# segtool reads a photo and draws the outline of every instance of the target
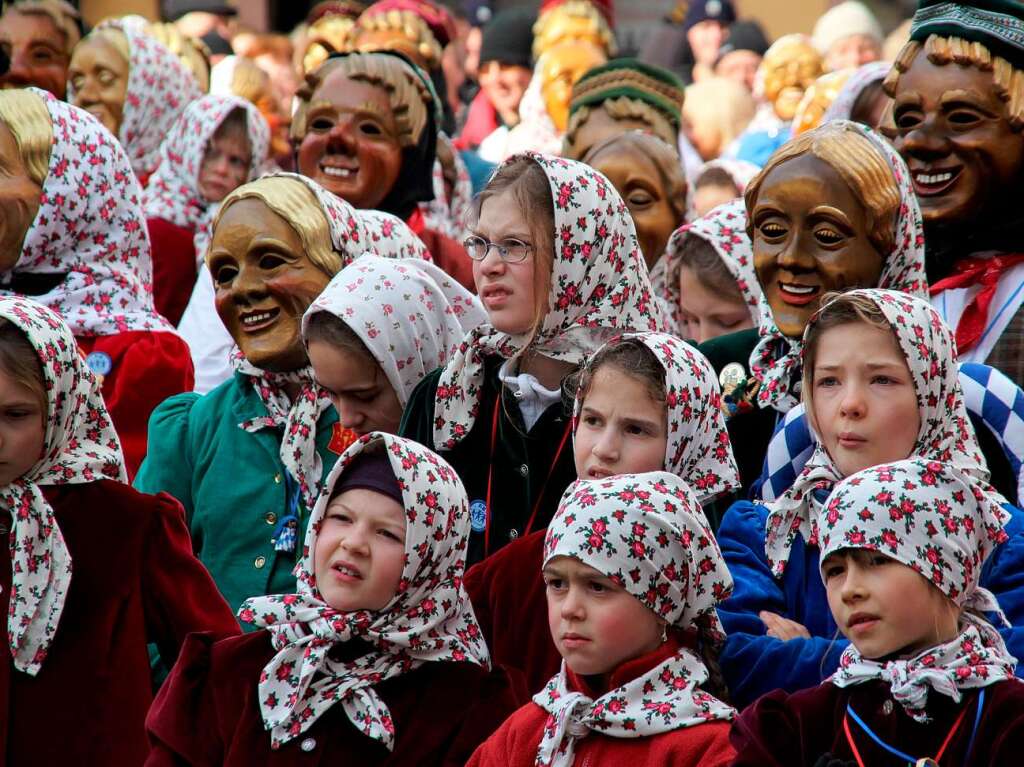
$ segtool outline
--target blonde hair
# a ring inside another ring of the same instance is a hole
[[[918,41],[910,41],[902,49],[896,59],[893,68],[884,81],[885,93],[894,98],[900,77],[908,70],[922,48],[931,63],[940,66],[953,63],[963,66],[973,66],[983,71],[992,73],[995,92],[1007,105],[1008,118],[1013,131],[1020,131],[1024,125],[1024,71],[1015,68],[1008,60],[994,54],[983,44],[955,37],[944,37],[934,34],[929,36],[923,44]]]
[[[6,124],[15,138],[21,158],[31,179],[41,187],[47,178],[53,141],[53,132],[52,121],[42,96],[27,90],[0,90],[0,122]]]
[[[598,104],[580,107],[571,113],[563,143],[563,155],[572,159],[580,159],[573,154],[573,147],[577,132],[586,121],[594,109],[602,109],[611,117],[617,120],[631,119],[644,122],[656,136],[671,145],[675,145],[678,140],[675,130],[665,115],[647,102],[624,96],[605,100]]]
[[[366,53],[382,50],[378,47],[365,48],[359,43],[360,32],[391,31],[399,32],[409,41],[409,46],[403,51],[424,61],[429,69],[440,65],[442,54],[442,47],[427,23],[421,16],[413,11],[393,8],[382,12],[365,12],[359,16],[353,35],[354,46],[358,51]],[[394,48],[401,51],[401,45]]]
[[[130,46],[127,37],[122,30],[112,27],[107,26],[94,28],[81,42],[82,43],[93,40],[100,40],[109,43],[131,68],[131,59]]]
[[[756,104],[750,92],[742,85],[730,79],[719,77],[710,77],[687,87],[682,110],[684,117],[692,124],[697,123],[714,126],[720,136],[720,148],[723,149],[739,137],[753,118],[756,111]]]
[[[161,43],[171,51],[185,66],[193,75],[204,93],[209,91],[210,71],[209,58],[202,41],[183,35],[173,23],[153,23],[146,26],[147,34]]]
[[[82,37],[78,23],[81,17],[77,10],[70,4],[61,0],[21,0],[7,7],[6,12],[15,12],[25,15],[46,16],[64,37],[64,53],[69,56],[72,50]]]
[[[298,106],[292,119],[291,136],[294,141],[302,141],[308,129],[306,116],[311,98],[329,75],[336,71],[342,71],[349,79],[368,83],[386,90],[399,133],[399,140],[402,148],[417,145],[427,124],[428,109],[432,108],[432,99],[428,88],[409,65],[398,57],[389,54],[359,53],[328,60],[314,71],[306,75],[306,83],[297,91]]]
[[[877,250],[887,257],[895,247],[895,222],[901,200],[898,184],[886,157],[859,129],[847,124],[829,123],[801,134],[784,145],[772,155],[767,164],[748,184],[744,196],[748,217],[747,230],[753,238],[753,221],[749,214],[754,211],[761,186],[768,175],[783,162],[809,154],[830,165],[840,176],[866,210],[869,219],[868,238]]]
[[[314,265],[329,276],[335,275],[343,266],[342,254],[334,250],[328,221],[314,193],[302,182],[294,178],[270,176],[241,186],[226,197],[219,209],[213,223],[214,232],[225,212],[232,204],[243,199],[258,199],[288,223],[295,230],[303,244],[306,255]]]

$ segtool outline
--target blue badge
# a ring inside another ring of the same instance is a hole
[[[86,364],[95,374],[105,376],[109,374],[112,368],[112,360],[110,356],[103,352],[91,352],[85,359]]]
[[[470,505],[470,510],[471,528],[474,533],[482,533],[486,531],[487,517],[487,509],[486,502],[482,500],[473,500]]]

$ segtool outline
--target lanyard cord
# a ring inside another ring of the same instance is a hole
[[[495,448],[496,444],[499,412],[502,402],[501,394],[499,393],[493,409],[486,497],[486,512],[484,552],[485,557],[490,553],[489,536],[492,516],[491,509],[491,497]],[[540,506],[543,500],[547,486],[555,471],[562,453],[571,431],[572,419],[567,419],[566,427],[552,462],[547,476],[542,486],[523,534],[524,537],[531,532]]]
[[[858,750],[849,725],[849,717],[853,719],[870,738],[883,749],[905,761],[911,766],[917,764],[917,759],[885,743],[868,726],[848,703],[847,712],[843,720],[843,729],[856,761],[859,767],[866,767]],[[969,706],[965,706],[947,735],[934,759],[936,763],[940,761],[955,734],[963,721],[968,710]],[[970,757],[974,744],[976,734],[980,721],[982,709],[984,704],[985,692],[984,688],[979,692],[977,710],[971,735],[965,759]]]

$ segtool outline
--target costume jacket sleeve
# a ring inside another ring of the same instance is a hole
[[[149,493],[167,492],[181,503],[185,511],[186,519],[190,523],[194,511],[192,485],[193,472],[189,426],[191,409],[201,396],[194,393],[185,393],[167,399],[155,409],[149,421],[149,441],[148,454],[133,482],[134,487],[142,492]]]
[[[1004,627],[996,615],[990,615],[989,619],[1000,631],[1010,653],[1019,659],[1024,658],[1024,510],[1006,503],[1004,507],[1012,516],[1005,528],[1010,539],[996,548],[983,567],[980,583],[994,594],[1012,627]],[[1018,676],[1024,675],[1024,670],[1018,665]]]

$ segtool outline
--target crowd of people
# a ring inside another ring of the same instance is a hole
[[[1014,765],[1024,741],[1024,686],[1015,674],[1024,644],[1024,222],[1012,192],[1024,177],[1024,3],[1014,0],[919,0],[914,15],[889,33],[859,0],[836,3],[804,33],[772,40],[728,0],[683,2],[632,50],[609,0],[553,0],[491,13],[486,2],[451,8],[431,0],[325,0],[289,35],[245,32],[224,2],[168,2],[166,23],[123,15],[87,28],[64,0],[15,0],[0,15],[0,171],[0,533],[0,602],[8,607],[0,673],[0,764],[181,765],[757,765]]]

